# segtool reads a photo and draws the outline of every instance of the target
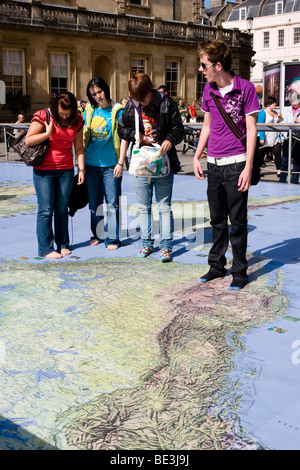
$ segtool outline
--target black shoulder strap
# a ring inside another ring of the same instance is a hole
[[[46,114],[46,121],[49,126],[50,120],[50,112],[48,108],[45,108],[44,110]]]
[[[224,119],[225,122],[236,137],[245,147],[245,143],[244,139],[245,137],[236,124],[229,115],[224,109],[219,100],[219,97],[212,92],[210,94],[212,98],[213,98],[220,113]]]

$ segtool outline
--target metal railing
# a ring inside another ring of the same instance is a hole
[[[300,123],[293,123],[289,124],[281,123],[277,123],[275,124],[257,124],[257,131],[270,131],[275,132],[286,133],[288,137],[288,143],[289,141],[288,150],[288,172],[287,170],[288,178],[288,183],[289,185],[292,173],[291,167],[292,165],[292,131],[297,129],[300,133]],[[193,130],[198,131],[202,129],[204,123],[185,123],[184,126],[185,130]]]
[[[287,133],[289,141],[288,152],[288,182],[290,185],[290,181],[292,173],[291,169],[292,163],[292,131],[296,130],[300,131],[300,123],[286,124],[280,123],[275,124],[257,124],[257,131],[266,131],[281,132]],[[0,123],[0,128],[3,128],[4,134],[5,154],[6,158],[6,162],[8,162],[7,132],[7,129],[28,129],[30,124],[18,124],[4,123]],[[198,131],[202,129],[204,123],[185,123],[184,126],[185,130],[193,130]]]

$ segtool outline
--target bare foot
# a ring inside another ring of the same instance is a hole
[[[99,244],[100,243],[98,239],[94,239],[90,240],[89,244],[92,246],[95,246]]]
[[[108,251],[112,251],[117,249],[120,247],[117,245],[109,245],[106,247]]]
[[[44,256],[46,258],[57,259],[62,258],[62,255],[59,253],[55,251],[54,251],[50,253],[49,254]]]
[[[66,256],[71,254],[71,251],[69,249],[65,248],[64,248],[62,249],[61,250],[61,254],[62,256]]]

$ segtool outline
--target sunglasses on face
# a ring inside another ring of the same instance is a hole
[[[202,70],[206,70],[210,69],[213,65],[217,65],[214,63],[210,64],[206,64],[201,62],[200,65],[199,69],[200,68],[204,69]]]

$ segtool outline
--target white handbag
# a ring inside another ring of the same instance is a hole
[[[129,169],[129,174],[135,176],[156,177],[163,177],[169,174],[170,170],[169,157],[168,159],[167,153],[160,155],[160,146],[154,143],[153,146],[144,146],[140,147],[139,138],[139,116],[137,110],[135,110],[135,136],[136,140],[132,150],[131,159]]]

